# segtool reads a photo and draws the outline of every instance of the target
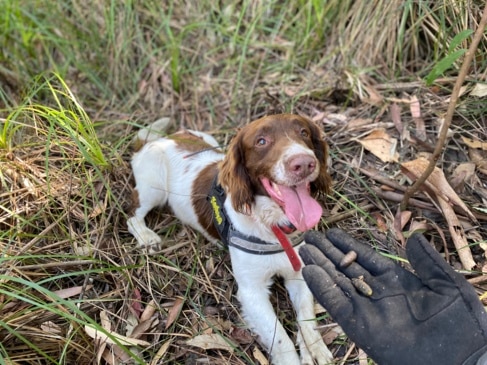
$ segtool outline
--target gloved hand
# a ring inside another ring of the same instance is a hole
[[[477,360],[487,351],[487,313],[478,298],[472,286],[459,274],[455,272],[429,244],[422,235],[414,234],[407,242],[406,251],[408,259],[416,274],[411,273],[366,245],[357,241],[340,229],[330,229],[325,234],[310,230],[305,236],[306,244],[299,251],[304,263],[303,276],[315,297],[352,340],[380,365],[439,365],[476,364]],[[351,249],[357,253],[357,259],[348,266],[339,263]],[[356,289],[365,283],[364,289]]]

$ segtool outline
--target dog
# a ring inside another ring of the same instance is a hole
[[[268,115],[243,127],[230,142],[227,154],[222,153],[218,143],[212,136],[198,131],[184,130],[163,138],[154,131],[166,127],[157,125],[139,131],[138,140],[143,146],[133,157],[131,164],[136,184],[133,215],[127,220],[128,228],[140,247],[151,249],[161,245],[161,238],[146,226],[144,219],[148,212],[156,207],[168,205],[179,220],[199,231],[211,242],[224,242],[229,248],[233,274],[238,285],[237,295],[245,321],[268,352],[272,363],[277,365],[310,364],[327,364],[333,357],[316,328],[313,297],[301,275],[301,261],[296,251],[303,242],[302,233],[314,227],[321,218],[322,208],[313,196],[317,194],[328,194],[332,185],[327,166],[328,147],[319,128],[307,118],[291,114]],[[299,356],[294,344],[279,321],[269,299],[269,289],[275,276],[282,277],[296,312],[298,327],[297,339]]]

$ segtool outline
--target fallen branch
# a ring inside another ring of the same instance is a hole
[[[484,33],[484,31],[487,25],[487,5],[485,5],[482,17],[476,31],[471,44],[465,55],[464,61],[462,65],[457,79],[452,92],[446,115],[444,119],[435,149],[432,155],[427,168],[424,172],[406,192],[400,206],[400,210],[402,211],[406,210],[409,200],[419,189],[433,171],[439,158],[444,146],[448,130],[450,126],[459,96],[460,91],[479,43]]]

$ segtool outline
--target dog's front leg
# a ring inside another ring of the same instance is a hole
[[[332,363],[333,357],[323,340],[319,332],[315,329],[316,325],[314,307],[314,299],[312,295],[300,273],[296,273],[291,277],[285,279],[285,284],[296,312],[297,320],[299,328],[298,338],[298,342],[300,350],[301,360],[301,364],[305,365],[317,364],[322,365]]]
[[[258,337],[260,342],[270,354],[271,363],[275,365],[299,365],[300,361],[293,342],[289,337],[282,325],[279,321],[269,299],[269,288],[272,284],[273,271],[269,269],[269,263],[266,258],[268,256],[261,256],[250,254],[234,248],[230,246],[230,252],[232,263],[232,270],[238,286],[238,291],[237,296],[240,303],[242,313],[247,325]]]
[[[269,300],[269,292],[267,287],[271,283],[252,285],[248,285],[245,279],[243,284],[237,279],[238,287],[238,297],[246,323],[255,334],[257,334],[261,343],[270,354],[271,363],[277,365],[299,365],[300,361],[293,342],[289,337],[278,319],[272,306]]]

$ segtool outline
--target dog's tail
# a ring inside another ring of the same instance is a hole
[[[166,131],[168,130],[171,123],[170,118],[164,117],[157,120],[151,124],[139,130],[137,134],[134,139],[134,147],[137,152],[144,145],[149,142],[156,140],[164,136]]]

